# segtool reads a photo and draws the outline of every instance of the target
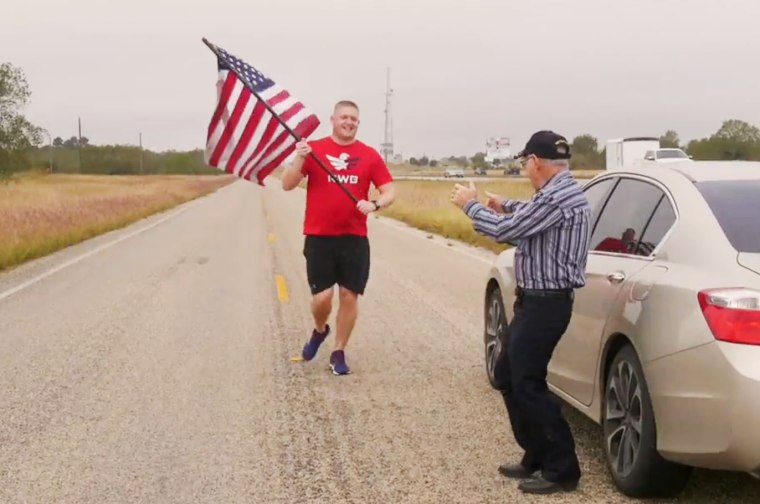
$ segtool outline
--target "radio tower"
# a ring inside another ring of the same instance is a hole
[[[390,67],[387,70],[387,80],[385,110],[385,124],[384,141],[381,145],[381,151],[386,163],[392,158],[394,153],[393,142],[393,131],[391,109],[391,100],[393,92],[390,83]]]

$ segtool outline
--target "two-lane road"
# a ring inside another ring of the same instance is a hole
[[[448,243],[384,219],[370,218],[372,270],[366,295],[360,301],[360,316],[347,352],[353,375],[335,378],[327,369],[330,339],[312,363],[291,363],[311,329],[302,245],[303,191],[283,193],[273,179],[265,189],[241,181],[199,200],[35,262],[0,276],[0,503],[408,503],[627,502],[610,484],[600,456],[598,430],[589,422],[571,413],[585,475],[579,493],[547,499],[521,496],[514,483],[499,476],[495,467],[520,453],[511,440],[500,397],[488,386],[483,367],[482,326],[482,288],[492,254]],[[747,502],[760,498],[759,485],[746,476],[699,472],[683,497],[692,502]]]

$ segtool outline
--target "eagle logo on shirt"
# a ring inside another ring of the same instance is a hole
[[[346,153],[341,153],[338,157],[332,156],[328,154],[326,156],[328,160],[332,166],[336,171],[341,171],[353,168],[360,158],[349,158],[349,155]]]

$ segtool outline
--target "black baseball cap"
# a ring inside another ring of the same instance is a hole
[[[571,159],[570,146],[566,138],[550,130],[542,130],[533,134],[528,141],[524,149],[515,156],[520,158],[532,155],[546,159]]]

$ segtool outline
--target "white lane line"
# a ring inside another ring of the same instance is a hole
[[[189,209],[192,204],[181,208],[155,222],[120,237],[59,265],[37,276],[10,289],[0,293],[0,301],[5,299],[67,268],[118,244],[126,240],[136,236],[159,225]]]

